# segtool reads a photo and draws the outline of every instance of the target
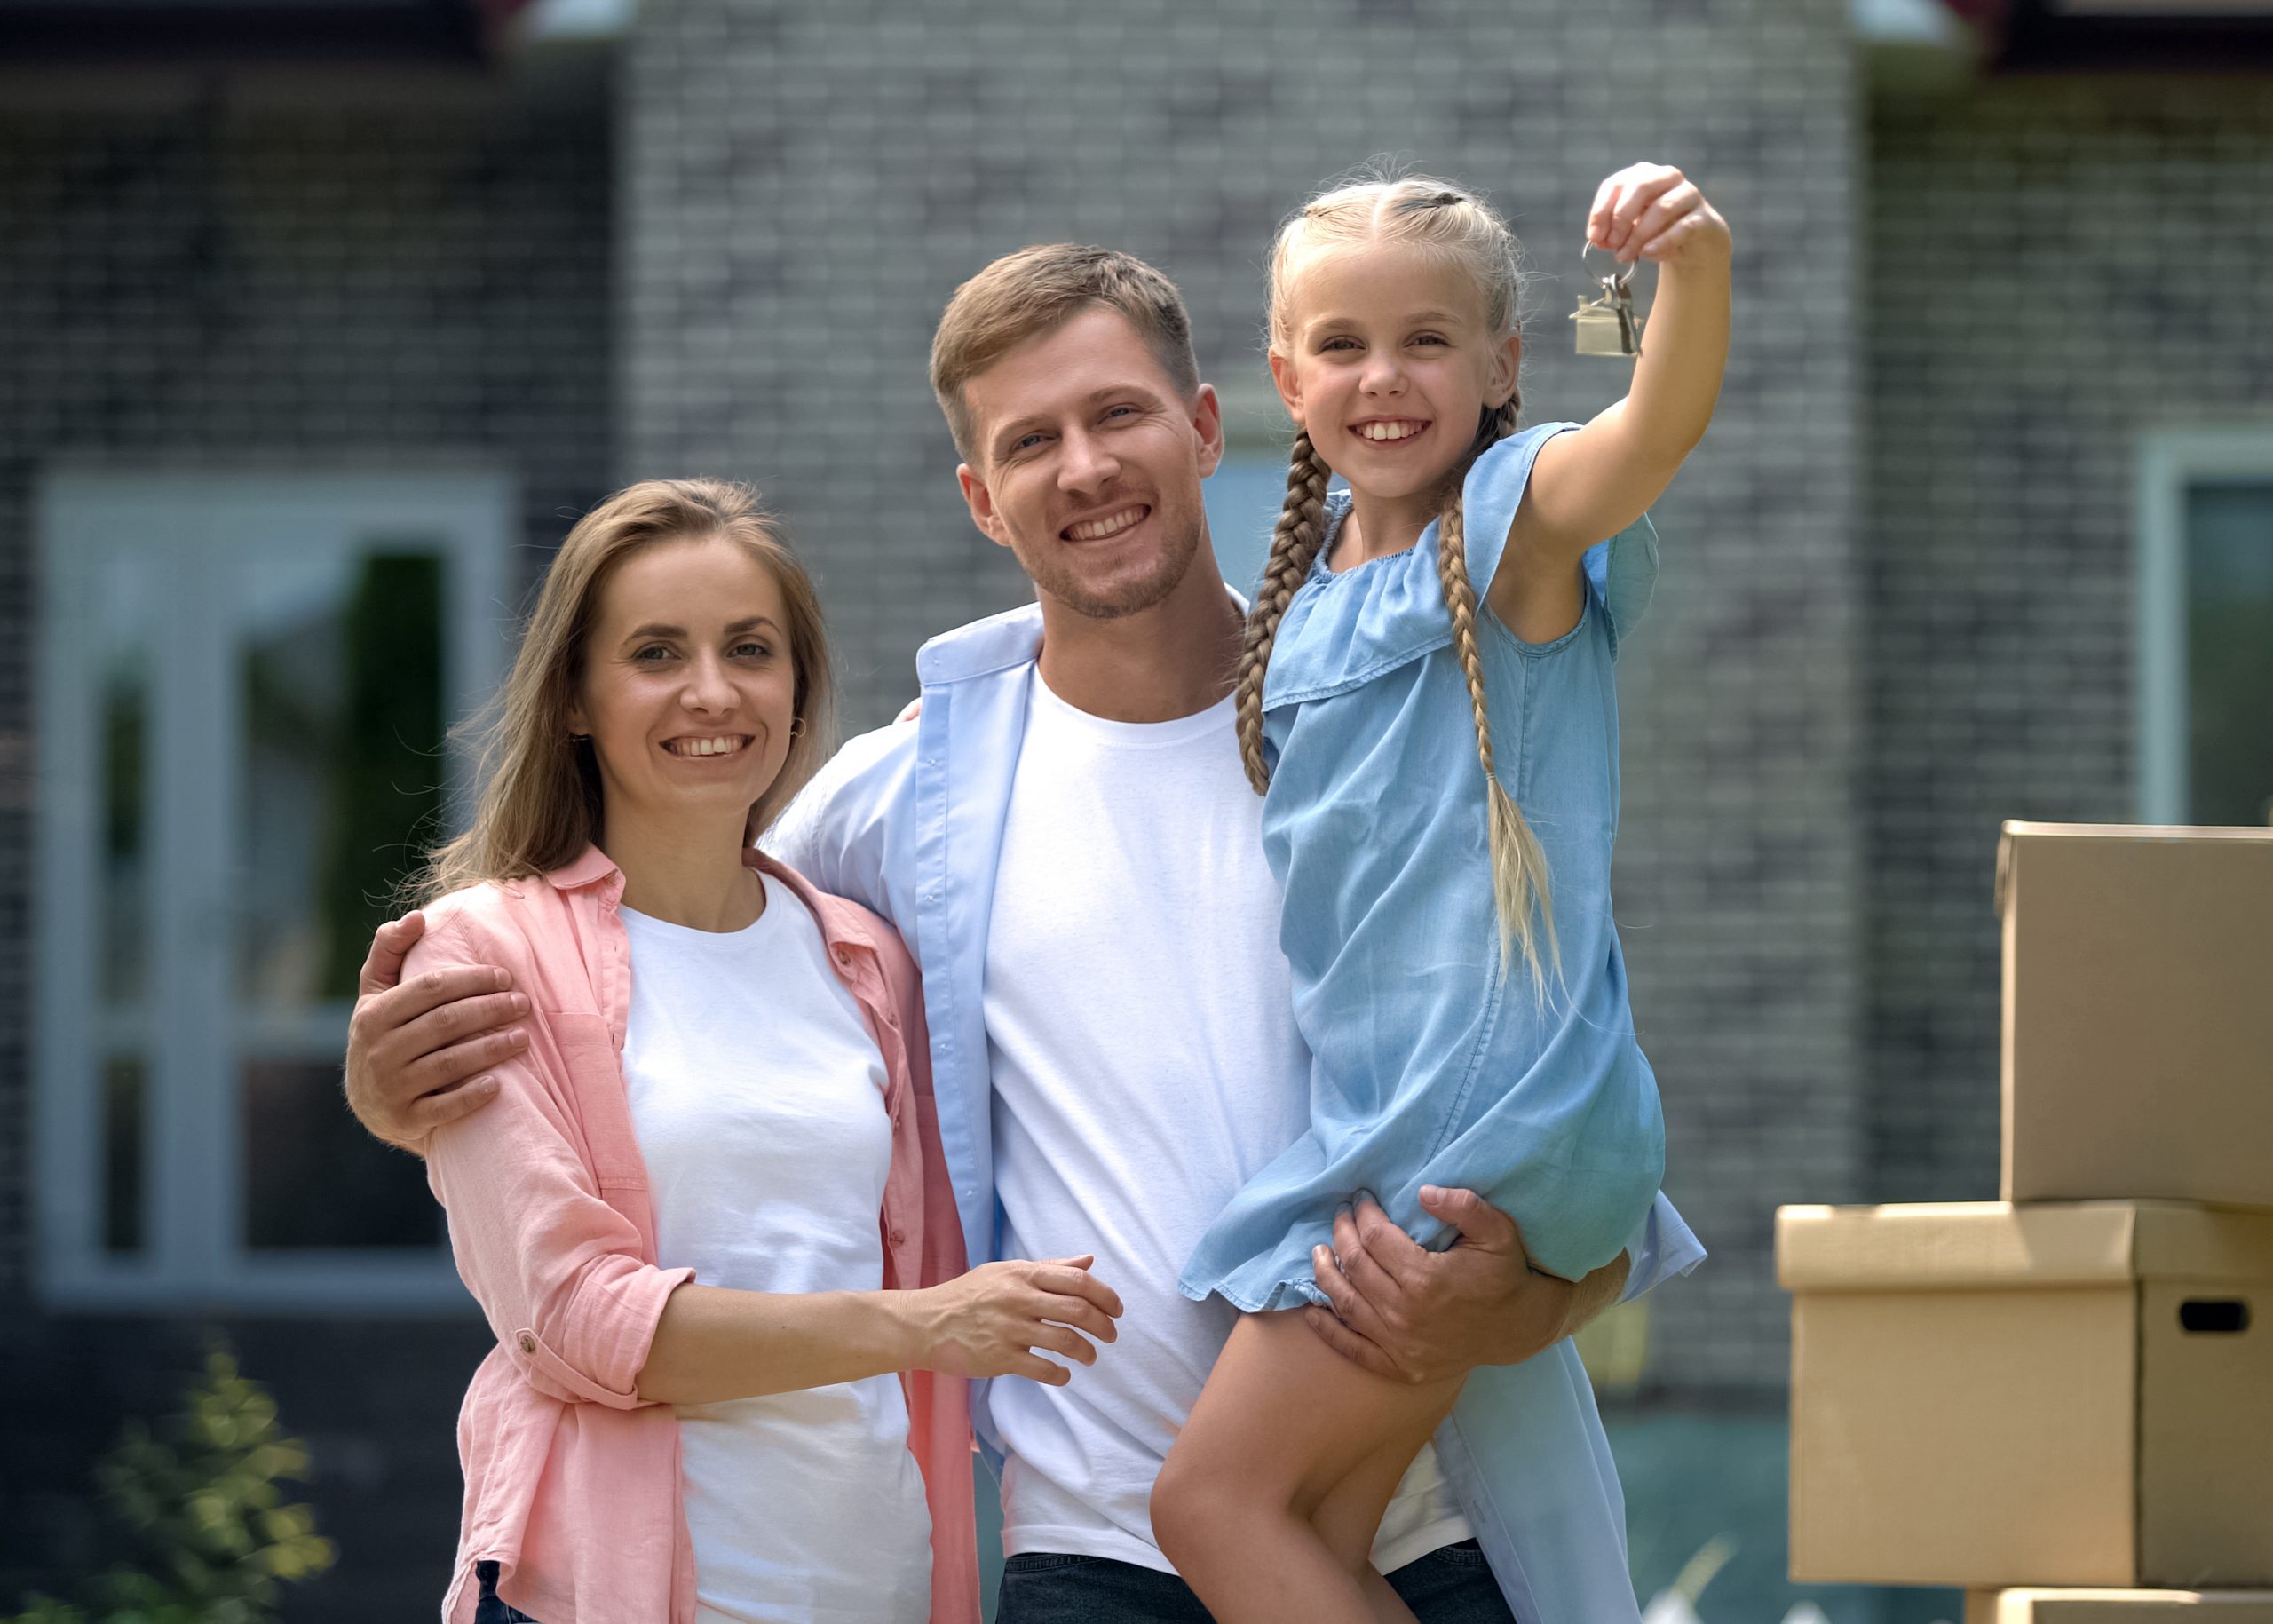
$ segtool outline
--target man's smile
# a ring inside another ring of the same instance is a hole
[[[1151,508],[1140,503],[1114,509],[1097,516],[1077,521],[1064,527],[1059,533],[1061,539],[1077,542],[1089,542],[1107,539],[1131,528],[1149,514]]]

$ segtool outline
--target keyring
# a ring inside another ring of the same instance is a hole
[[[1612,274],[1598,276],[1586,265],[1585,255],[1588,250],[1608,253],[1588,240],[1582,240],[1581,263],[1583,275],[1596,281],[1600,295],[1590,301],[1582,295],[1571,319],[1574,323],[1577,352],[1582,354],[1637,359],[1641,352],[1641,321],[1634,307],[1631,265],[1619,268]]]
[[[1583,273],[1614,295],[1622,294],[1630,282],[1635,266],[1631,265],[1620,265],[1612,252],[1594,243],[1588,239],[1582,239],[1581,265]],[[1588,252],[1603,252],[1612,259],[1614,273],[1609,276],[1596,276],[1587,264],[1586,256]]]

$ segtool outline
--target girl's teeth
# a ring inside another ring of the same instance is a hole
[[[1365,425],[1361,432],[1366,438],[1374,440],[1386,440],[1406,438],[1418,432],[1417,426],[1409,424],[1396,424],[1376,423]]]

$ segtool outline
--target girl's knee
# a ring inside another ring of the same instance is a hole
[[[1148,1505],[1156,1543],[1181,1572],[1203,1562],[1217,1544],[1234,1542],[1242,1506],[1252,1510],[1256,1498],[1236,1492],[1236,1486],[1220,1473],[1209,1470],[1180,1444],[1172,1450],[1156,1478]]]

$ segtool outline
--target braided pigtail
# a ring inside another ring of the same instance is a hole
[[[1453,630],[1453,649],[1470,698],[1479,758],[1486,782],[1488,840],[1504,970],[1518,952],[1531,972],[1538,995],[1544,999],[1548,960],[1560,979],[1561,961],[1554,928],[1551,895],[1543,848],[1497,774],[1476,628],[1477,602],[1465,561],[1462,494],[1457,486],[1439,520],[1438,574]],[[1487,408],[1478,435],[1477,454],[1513,432],[1518,407],[1513,400],[1495,411]],[[1538,939],[1543,931],[1548,945],[1547,961],[1542,960]],[[1532,926],[1534,907],[1539,915],[1539,928]]]
[[[1261,583],[1247,618],[1237,684],[1237,724],[1243,763],[1249,781],[1259,795],[1268,788],[1269,772],[1263,756],[1263,683],[1278,627],[1291,600],[1308,576],[1324,535],[1323,507],[1331,472],[1305,431],[1298,432],[1292,450],[1286,496]]]

